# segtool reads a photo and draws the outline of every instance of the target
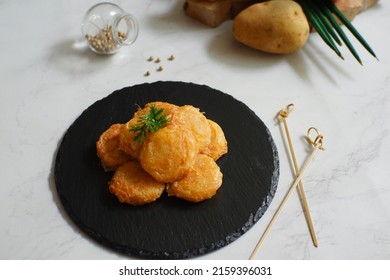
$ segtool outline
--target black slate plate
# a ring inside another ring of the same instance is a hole
[[[220,248],[235,240],[251,228],[261,217],[268,207],[275,193],[279,176],[279,161],[276,147],[268,129],[260,119],[243,103],[226,94],[206,86],[180,82],[158,82],[127,87],[114,92],[86,109],[70,127],[63,138],[56,157],[55,172],[56,188],[64,208],[76,225],[95,240],[108,247],[125,254],[142,258],[159,259],[180,259],[198,256]],[[119,203],[116,197],[109,193],[107,184],[113,174],[109,172],[104,172],[96,155],[95,144],[100,134],[114,123],[124,123],[131,117],[136,109],[136,104],[142,106],[151,101],[164,101],[179,105],[190,104],[201,109],[209,119],[216,121],[223,129],[228,142],[229,153],[217,161],[223,174],[223,185],[212,199],[198,204],[194,204],[170,197],[164,196],[152,204],[135,207]]]

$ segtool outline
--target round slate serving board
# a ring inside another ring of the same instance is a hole
[[[55,181],[58,194],[65,210],[77,226],[90,236],[102,244],[121,253],[142,258],[159,259],[180,259],[198,256],[218,249],[234,241],[252,227],[261,217],[268,207],[275,193],[279,176],[279,161],[276,147],[268,129],[260,119],[243,103],[224,93],[206,86],[180,82],[155,82],[121,89],[98,101],[85,110],[70,127],[63,138],[57,154],[55,168]],[[121,203],[108,191],[108,181],[112,178],[113,172],[104,172],[96,155],[95,143],[100,135],[113,123],[124,123],[131,118],[138,105],[142,107],[147,103],[153,101],[164,101],[179,105],[189,104],[199,108],[208,118],[217,122],[223,129],[228,142],[228,153],[217,161],[223,174],[223,183],[217,194],[210,200],[195,204],[165,195],[155,202],[144,206],[133,206]]]

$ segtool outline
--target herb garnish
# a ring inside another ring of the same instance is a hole
[[[144,139],[148,133],[154,132],[162,128],[170,122],[167,115],[163,113],[164,109],[162,108],[157,108],[153,103],[150,107],[148,114],[144,114],[139,117],[136,124],[130,127],[129,131],[137,133],[132,140],[137,142],[142,143]]]

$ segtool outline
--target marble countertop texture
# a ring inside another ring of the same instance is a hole
[[[389,40],[390,8],[385,0],[357,17],[353,22],[374,49],[379,60],[374,59],[360,45],[355,44],[363,62],[361,67],[343,46],[344,62],[331,52],[316,34],[312,34],[303,49],[291,55],[270,55],[253,50],[240,44],[232,38],[231,20],[216,28],[210,28],[186,16],[183,11],[183,0],[137,1],[114,1],[121,7],[138,18],[140,31],[137,42],[112,56],[98,56],[87,49],[81,34],[81,21],[86,10],[98,1],[26,1],[0,1],[0,100],[0,259],[130,259],[96,243],[77,228],[64,211],[56,193],[53,170],[57,149],[65,132],[83,110],[115,90],[132,85],[157,81],[181,81],[207,85],[231,95],[247,104],[265,123],[273,135],[280,157],[280,177],[277,192],[267,212],[248,232],[231,244],[217,251],[202,256],[197,259],[247,259],[294,180],[293,170],[282,127],[274,120],[277,114],[286,104],[295,103],[295,108],[288,121],[299,165],[303,164],[311,150],[304,138],[309,127],[316,126],[323,135],[326,151],[318,153],[302,178],[319,244],[317,249],[312,244],[298,195],[294,193],[279,217],[257,255],[257,259],[295,260],[306,259],[390,259],[390,185],[388,176],[390,171],[390,63]],[[164,71],[157,72],[147,60],[150,55],[164,59],[175,54],[176,60],[164,64]],[[145,71],[151,71],[151,76],[144,76]]]

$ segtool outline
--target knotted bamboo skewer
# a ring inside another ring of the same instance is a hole
[[[279,216],[283,208],[287,202],[292,193],[296,188],[300,181],[304,173],[313,159],[315,155],[318,150],[324,150],[323,143],[323,136],[319,133],[317,129],[313,127],[308,129],[307,136],[309,141],[314,147],[310,155],[306,160],[299,174],[296,178],[279,207],[267,227],[249,258],[251,261],[255,257],[263,242],[267,236],[276,220]],[[316,139],[315,137],[314,141],[310,135],[313,130],[317,133]]]
[[[279,120],[283,123],[288,142],[290,152],[294,167],[295,171],[295,175],[298,176],[299,174],[299,169],[294,149],[292,143],[291,138],[286,119],[287,119],[289,115],[294,109],[294,104],[290,104],[285,107],[279,112]],[[311,216],[308,204],[303,185],[301,180],[298,185],[299,194],[301,198],[302,205],[306,219],[314,247],[318,247],[318,243]]]

